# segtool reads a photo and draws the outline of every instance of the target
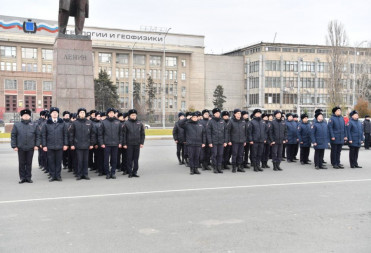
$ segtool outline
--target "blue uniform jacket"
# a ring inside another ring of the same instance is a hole
[[[358,120],[350,119],[347,125],[348,139],[349,142],[352,141],[352,143],[349,143],[349,146],[357,147],[361,147],[361,142],[365,141],[364,140],[364,138],[362,126],[361,122]]]
[[[299,130],[297,130],[300,146],[303,147],[310,147],[311,145],[311,127],[310,123],[306,123],[300,122],[297,129]],[[302,142],[304,143],[301,143]]]
[[[328,127],[330,136],[330,142],[334,144],[344,144],[344,138],[347,137],[347,132],[346,130],[344,118],[341,116],[332,115],[328,122]],[[333,138],[335,138],[335,140],[331,140]]]
[[[297,122],[293,121],[294,120],[290,121],[287,120],[286,122],[287,130],[288,143],[286,144],[296,144],[298,143],[297,138],[298,140],[297,129]]]
[[[315,147],[314,145],[314,149],[326,149],[328,148],[329,138],[328,127],[326,123],[324,121],[320,122],[316,121],[318,122],[313,123],[311,127],[311,139],[313,144],[316,143],[318,144]]]

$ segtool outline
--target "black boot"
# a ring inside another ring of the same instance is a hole
[[[236,173],[237,169],[236,171],[236,165],[232,165],[232,173]]]
[[[197,167],[195,168],[194,169],[194,174],[201,174],[198,169]]]
[[[178,159],[179,165],[182,165],[182,162],[179,155],[178,157],[177,155]]]
[[[258,167],[256,163],[252,163],[253,167],[255,172],[259,172]]]
[[[265,168],[266,168],[265,163],[266,162],[262,162],[262,166],[260,167]]]
[[[213,165],[213,171],[216,175],[218,173],[217,166],[215,165]]]
[[[268,162],[265,162],[265,168],[270,168],[270,165],[269,167]]]
[[[239,165],[237,171],[240,172],[245,172],[244,167],[243,169],[243,165]]]
[[[276,171],[277,171],[277,162],[273,162],[273,170]]]
[[[185,158],[185,163],[186,167],[189,167],[189,159],[187,158]]]
[[[230,170],[230,167],[226,164],[224,164],[224,169],[226,170]]]
[[[260,162],[258,162],[257,165],[258,171],[262,171],[261,172],[264,170],[260,167]]]
[[[190,168],[190,175],[194,175],[194,169],[192,168]]]
[[[202,165],[203,170],[211,170],[211,168],[209,167],[207,162],[203,162]]]
[[[217,172],[219,173],[223,173],[222,169],[222,165],[218,165],[220,166],[217,166]]]

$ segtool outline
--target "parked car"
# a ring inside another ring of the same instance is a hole
[[[150,125],[149,124],[145,124],[145,129],[150,129]]]

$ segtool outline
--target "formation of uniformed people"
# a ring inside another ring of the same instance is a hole
[[[231,113],[227,111],[222,112],[217,107],[210,112],[207,110],[183,113],[178,114],[179,119],[175,124],[173,130],[173,137],[177,147],[177,157],[180,165],[184,164],[190,168],[190,174],[200,174],[199,167],[203,170],[211,170],[210,164],[214,173],[223,173],[223,170],[230,170],[234,173],[239,172],[246,172],[244,169],[252,167],[255,172],[260,172],[269,167],[268,162],[271,158],[274,171],[282,171],[281,163],[286,158],[288,163],[294,163],[300,161],[301,166],[313,164],[309,158],[311,146],[314,150],[314,169],[327,169],[324,154],[326,149],[331,149],[331,164],[334,169],[344,169],[344,165],[340,163],[341,151],[344,144],[350,147],[349,158],[350,168],[362,168],[358,164],[358,157],[359,149],[366,138],[365,148],[369,150],[369,142],[371,131],[371,123],[368,115],[362,124],[358,119],[358,111],[351,111],[349,123],[345,121],[340,107],[333,107],[331,118],[326,122],[321,109],[316,110],[314,120],[310,123],[308,115],[304,113],[300,115],[290,113],[286,114],[278,110],[271,114],[265,114],[259,109],[255,109],[249,118],[248,112],[236,109]],[[300,159],[296,158],[300,148]],[[231,169],[228,165],[232,165]]]
[[[106,175],[106,179],[116,179],[116,171],[121,171],[130,178],[138,176],[140,148],[144,148],[145,132],[144,124],[137,119],[137,111],[133,109],[124,114],[113,108],[109,108],[106,112],[98,112],[94,110],[89,112],[84,108],[79,108],[75,114],[64,110],[60,119],[59,108],[54,107],[40,112],[40,117],[36,122],[31,122],[31,112],[28,108],[20,111],[21,121],[14,124],[11,135],[11,146],[18,154],[20,183],[32,183],[32,163],[34,150],[39,150],[38,160],[40,169],[49,175],[49,182],[62,181],[61,173],[62,168],[74,173],[77,180],[91,180],[87,171],[95,171],[100,176]]]

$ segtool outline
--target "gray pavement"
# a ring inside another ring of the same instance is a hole
[[[362,169],[349,169],[347,149],[342,151],[342,163],[347,167],[343,170],[315,170],[313,166],[282,163],[284,171],[278,172],[268,169],[261,173],[250,171],[234,174],[229,171],[216,175],[210,172],[190,176],[187,168],[177,165],[175,146],[170,140],[152,140],[147,142],[141,153],[139,178],[131,179],[121,175],[115,180],[107,180],[90,172],[91,181],[76,181],[70,173],[62,172],[63,182],[48,182],[46,175],[37,168],[37,152],[34,157],[33,184],[18,185],[17,154],[10,149],[10,143],[0,145],[0,252],[188,252],[360,252],[371,253],[371,176],[370,151],[361,150],[359,160]],[[325,160],[329,161],[329,150],[325,151]],[[313,149],[310,157],[313,161]]]

